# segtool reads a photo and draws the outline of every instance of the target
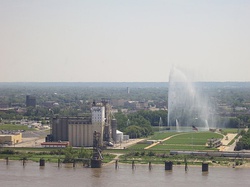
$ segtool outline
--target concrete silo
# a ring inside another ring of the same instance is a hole
[[[117,128],[117,120],[116,119],[112,119],[111,122],[111,135],[114,142],[115,143],[117,143],[117,138],[116,134]]]

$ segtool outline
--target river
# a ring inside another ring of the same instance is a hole
[[[125,186],[138,187],[149,187],[153,186],[157,187],[166,186],[186,186],[199,187],[204,186],[215,187],[219,186],[223,187],[238,186],[244,187],[245,186],[249,186],[250,178],[250,168],[209,167],[209,172],[203,173],[201,171],[201,167],[197,166],[189,167],[187,172],[184,171],[184,166],[173,166],[173,171],[164,171],[164,165],[153,165],[152,170],[149,170],[148,165],[136,165],[136,167],[133,171],[131,165],[125,164],[119,164],[119,168],[116,170],[114,164],[108,164],[99,169],[85,168],[78,164],[74,169],[71,165],[63,165],[58,168],[56,163],[46,163],[45,167],[40,167],[39,163],[29,162],[24,166],[23,166],[21,161],[10,161],[7,166],[5,160],[0,160],[0,186],[3,187],[68,187],[75,187],[79,186],[88,187],[121,187]]]

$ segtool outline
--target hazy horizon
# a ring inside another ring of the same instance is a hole
[[[0,88],[4,89],[5,88],[14,88],[18,89],[25,88],[121,88],[125,89],[130,88],[169,88],[170,83],[168,82],[0,82]],[[219,89],[224,88],[233,88],[237,89],[244,88],[250,88],[250,82],[196,82],[191,84],[196,87],[199,88],[215,88]]]
[[[250,52],[250,21],[250,1],[244,0],[235,1],[231,0],[216,1],[196,0],[190,1],[180,0],[158,1],[144,0],[132,1],[113,0],[107,1],[95,0],[91,1],[83,0],[30,0],[14,1],[1,0],[0,5],[0,65],[1,69],[0,82],[168,82],[170,72],[173,65],[192,75],[192,80],[202,82],[250,82]]]

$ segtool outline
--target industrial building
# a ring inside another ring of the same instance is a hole
[[[92,146],[93,144],[93,134],[95,131],[100,133],[101,135],[101,140],[103,140],[103,135],[105,123],[105,108],[104,106],[93,103],[93,105],[91,109],[91,120],[83,121],[79,123],[72,123],[71,120],[68,124],[68,130],[69,142],[70,142],[72,146]]]
[[[100,133],[100,140],[102,145],[108,145],[109,142],[116,142],[116,136],[117,124],[115,119],[112,119],[111,110],[111,105],[109,104],[109,100],[105,99],[101,99],[103,100],[99,103],[93,102],[91,109],[91,113],[84,116],[78,117],[54,117],[52,120],[52,130],[51,135],[48,135],[46,139],[47,142],[52,141],[56,142],[61,141],[69,141],[71,146],[76,147],[89,146],[93,146],[93,136],[94,132]]]
[[[18,143],[22,142],[22,133],[17,133],[19,134],[1,134],[0,137],[0,144],[3,144],[14,145]]]
[[[36,97],[35,96],[27,95],[26,96],[26,107],[35,107],[36,105]]]
[[[80,125],[87,124],[91,124],[91,116],[82,116],[80,117],[56,117],[52,119],[52,138],[51,136],[52,141],[69,141],[69,124],[82,124]]]
[[[69,124],[69,141],[72,146],[77,147],[88,146],[92,146],[93,144],[93,134],[96,130],[96,132],[100,132],[101,135],[103,131],[103,125],[91,124]]]

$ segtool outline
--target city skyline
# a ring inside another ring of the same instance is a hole
[[[249,50],[250,34],[250,2],[244,0],[234,1],[230,0],[214,1],[200,1],[196,0],[190,1],[179,0],[175,1],[153,1],[147,0],[129,1],[101,1],[97,0],[91,1],[77,1],[56,0],[46,1],[39,0],[7,1],[2,0],[0,4],[0,63],[1,67],[0,82],[168,82],[170,72],[172,67],[180,67],[183,71],[187,71],[191,74],[194,81],[218,82],[234,81],[239,82],[250,82],[250,76],[248,72],[250,68],[250,55]]]

